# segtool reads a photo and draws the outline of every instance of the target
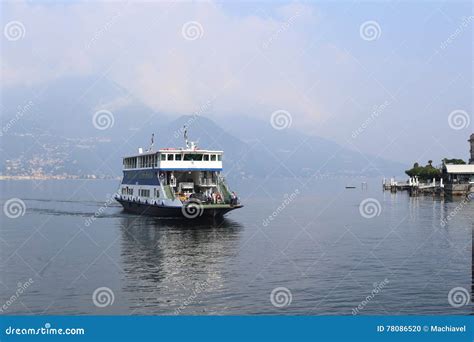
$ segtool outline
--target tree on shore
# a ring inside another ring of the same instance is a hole
[[[439,178],[441,175],[441,170],[437,168],[432,166],[432,160],[429,160],[427,165],[425,166],[420,166],[418,162],[414,163],[413,167],[410,169],[405,171],[405,172],[409,177],[413,177],[417,176],[420,180],[430,180],[434,178]]]
[[[464,160],[460,159],[452,159],[444,158],[443,160],[443,164],[451,164],[460,165],[464,165],[467,163]]]

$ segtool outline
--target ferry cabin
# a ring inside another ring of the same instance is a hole
[[[205,203],[230,203],[231,195],[221,175],[223,151],[217,151],[193,149],[161,149],[157,151],[142,153],[138,155],[123,158],[123,178],[120,191],[123,199],[130,201],[136,201],[140,203],[153,204],[169,206],[178,206],[190,198],[195,198]]]

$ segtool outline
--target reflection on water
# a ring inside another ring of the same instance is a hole
[[[117,205],[103,206],[117,185],[115,181],[68,182],[44,182],[41,194],[37,185],[26,182],[3,182],[2,200],[15,197],[22,198],[26,205],[26,214],[16,219],[2,218],[0,229],[0,305],[14,294],[18,284],[32,278],[34,282],[19,299],[9,305],[6,314],[82,314],[107,315],[204,314],[349,315],[372,291],[375,285],[387,279],[389,283],[358,313],[363,315],[390,314],[470,314],[470,306],[455,308],[449,304],[447,296],[451,288],[471,286],[472,229],[474,220],[473,203],[454,198],[409,197],[405,192],[381,192],[379,180],[369,183],[368,190],[355,189],[345,190],[346,180],[336,181],[313,179],[284,210],[277,210],[285,198],[284,193],[294,193],[289,182],[280,182],[278,187],[269,186],[256,196],[257,186],[249,186],[249,192],[239,191],[246,206],[238,211],[232,212],[223,221],[161,219],[127,214]],[[109,287],[115,297],[113,304],[103,308],[93,305],[92,294],[99,287]],[[286,287],[292,295],[291,305],[281,308],[273,305],[269,297],[273,289]],[[376,199],[380,211],[372,218],[361,216],[360,205],[366,199]],[[262,224],[271,214],[273,218],[266,226]]]
[[[150,309],[158,312],[170,314],[178,310],[184,300],[195,292],[195,288],[199,288],[202,295],[207,291],[215,291],[223,286],[222,268],[226,266],[225,260],[237,252],[240,231],[243,227],[236,222],[228,219],[213,220],[159,219],[150,217],[131,216],[121,218],[121,224],[123,268],[126,274],[127,283],[123,290],[133,295],[137,290],[137,283],[145,288],[147,293],[147,298],[135,298],[135,302],[131,306],[134,314],[149,313]],[[187,308],[187,313],[192,312]]]

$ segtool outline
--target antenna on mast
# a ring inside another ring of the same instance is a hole
[[[148,151],[152,151],[154,147],[154,133],[152,133],[151,137],[151,141],[150,146],[148,150]]]
[[[184,132],[184,136],[186,147],[187,148],[189,148],[189,143],[188,138],[186,125],[184,125],[183,128]]]

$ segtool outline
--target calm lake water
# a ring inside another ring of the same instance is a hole
[[[3,314],[33,314],[202,315],[275,314],[284,315],[465,314],[471,314],[471,304],[456,308],[449,304],[448,292],[455,287],[471,288],[472,231],[474,219],[474,203],[460,200],[442,200],[429,197],[410,198],[406,193],[382,192],[380,180],[368,180],[368,189],[361,189],[362,179],[333,179],[249,181],[231,185],[238,190],[245,208],[230,213],[223,222],[202,222],[158,219],[127,214],[116,203],[107,201],[118,186],[118,181],[1,181],[2,207],[10,198],[20,198],[26,207],[23,217],[11,218],[2,213],[0,236],[0,306],[4,304]],[[345,189],[345,185],[356,185],[357,189]],[[100,216],[93,221],[95,212]]]

